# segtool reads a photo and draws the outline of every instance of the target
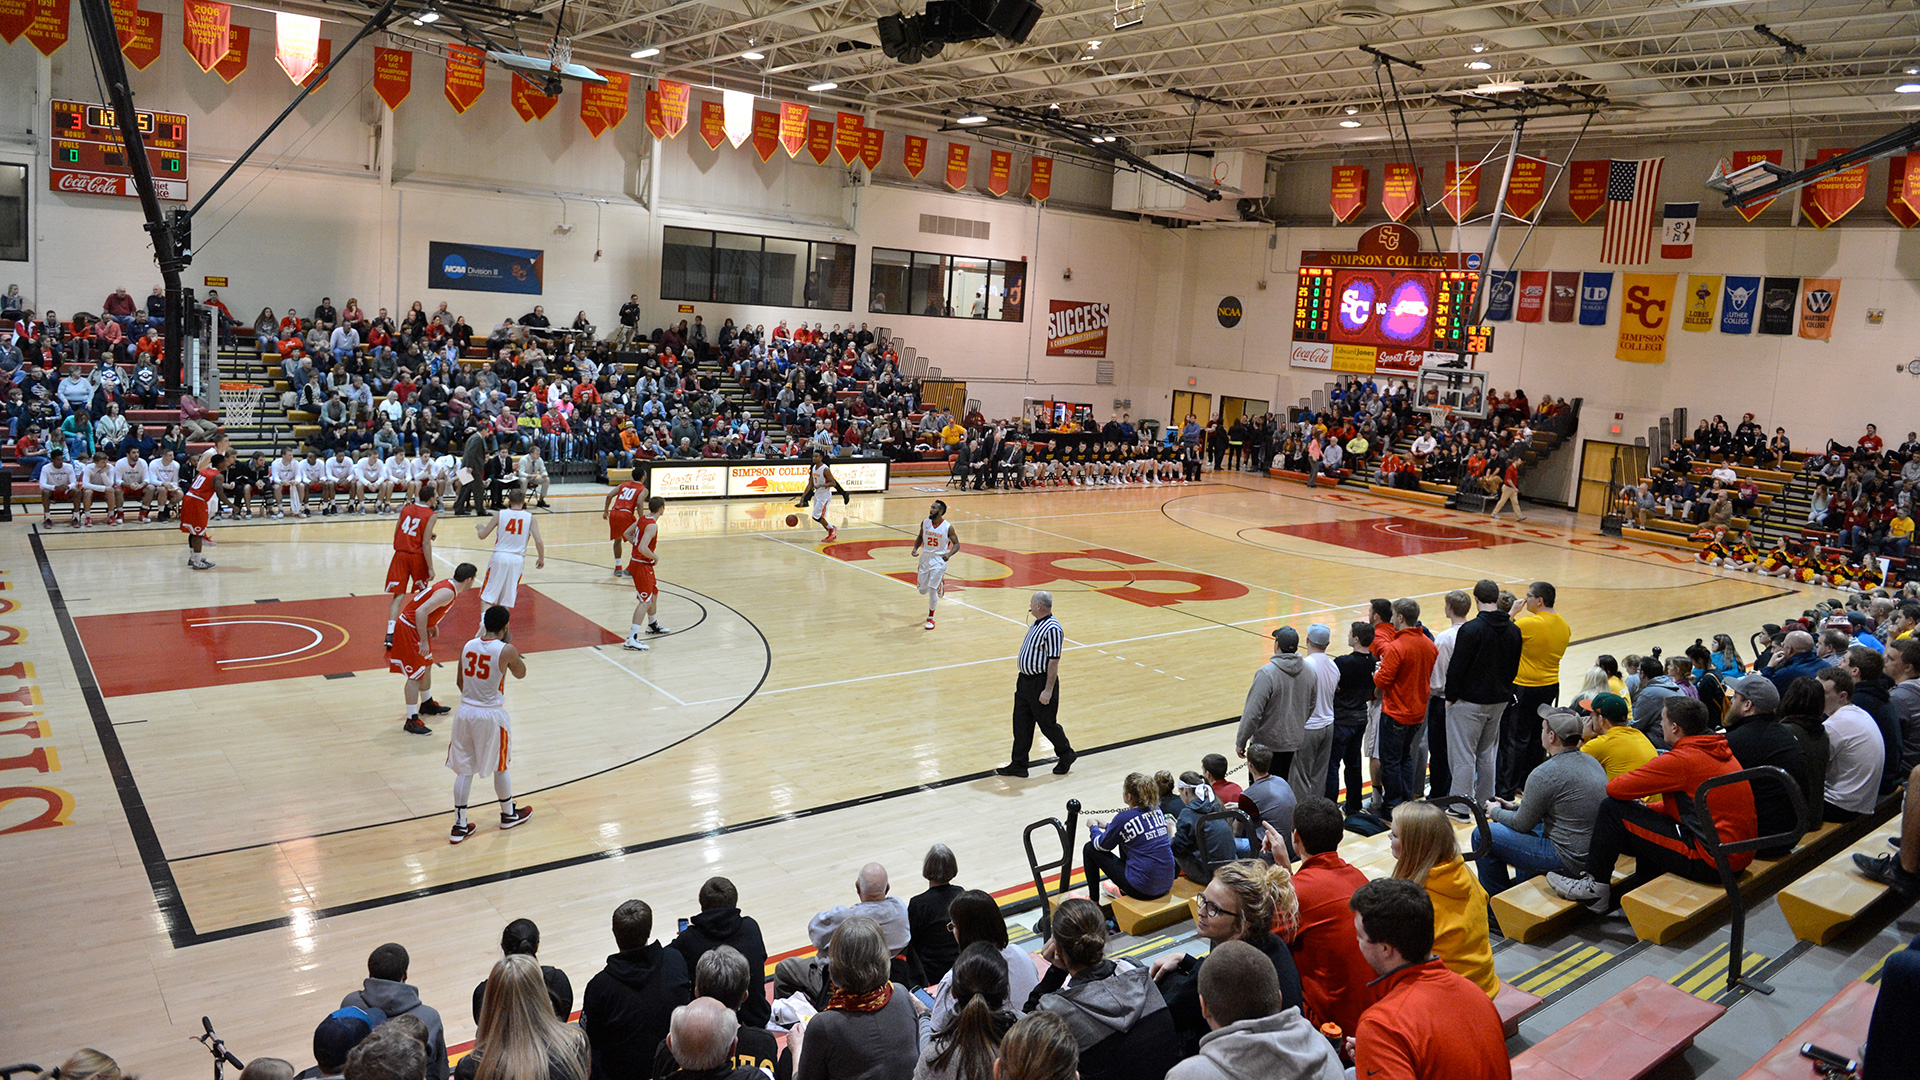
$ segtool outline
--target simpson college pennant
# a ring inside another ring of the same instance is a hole
[[[1404,222],[1409,215],[1421,205],[1421,197],[1418,168],[1412,163],[1390,163],[1384,166],[1383,179],[1382,208],[1389,218],[1396,222]]]
[[[1800,189],[1802,214],[1819,229],[1824,229],[1842,219],[1865,199],[1867,168],[1864,164],[1822,177]],[[1849,151],[1844,149],[1821,149],[1807,165],[1812,166]]]
[[[1580,288],[1580,272],[1553,272],[1550,279],[1549,292],[1548,321],[1558,323],[1572,323],[1576,317]]]
[[[226,55],[230,48],[231,9],[229,4],[215,0],[184,0],[183,15],[183,45],[202,72],[210,72]],[[23,6],[21,0],[6,0]],[[0,10],[4,10],[7,3],[0,3]]]
[[[1582,224],[1587,223],[1605,204],[1610,162],[1606,160],[1572,161],[1568,167],[1568,183],[1567,196],[1570,213]]]
[[[834,121],[834,148],[843,165],[850,165],[859,158],[863,140],[864,120],[859,113],[837,112]]]
[[[970,149],[969,145],[949,142],[946,167],[946,182],[951,189],[958,190],[965,187],[969,173]]]
[[[833,154],[834,120],[809,120],[808,127],[807,153],[817,165],[825,165]]]
[[[1543,271],[1523,271],[1520,275],[1516,309],[1516,321],[1536,323],[1542,321],[1550,275]]]
[[[512,75],[510,94],[511,106],[524,122],[544,120],[558,102],[559,98],[546,96],[540,88],[517,72]]]
[[[1581,273],[1579,324],[1587,326],[1602,326],[1606,325],[1612,287],[1613,275],[1611,271]]]
[[[675,138],[688,122],[691,102],[691,89],[689,84],[662,79],[657,81],[659,100],[660,119],[667,139]]]
[[[778,133],[779,142],[791,158],[795,158],[807,148],[808,139],[809,109],[803,104],[784,102],[780,106]]]
[[[1718,275],[1689,275],[1688,280],[1682,329],[1691,332],[1707,332],[1713,328],[1715,319],[1715,303],[1722,287],[1722,278]]]
[[[1638,363],[1664,363],[1676,274],[1646,274],[1629,272],[1622,275],[1622,312],[1616,350],[1616,359]]]
[[[995,150],[990,152],[990,162],[986,187],[987,192],[997,198],[1002,197],[1010,190],[1011,152]]]
[[[407,50],[376,47],[374,63],[374,89],[389,109],[397,109],[410,94],[413,53]]]
[[[921,175],[927,159],[928,141],[925,137],[909,135],[905,137],[903,157],[903,165],[910,176],[917,179]]]
[[[1051,157],[1034,157],[1031,164],[1030,179],[1028,196],[1036,201],[1043,202],[1049,197],[1054,161]]]
[[[1332,166],[1330,198],[1330,207],[1336,224],[1345,224],[1351,222],[1366,209],[1368,192],[1368,171],[1364,166]]]
[[[878,168],[883,158],[885,133],[882,129],[867,127],[862,130],[862,141],[860,161],[870,173]]]
[[[1800,289],[1800,279],[1793,277],[1766,277],[1763,282],[1760,295],[1759,334],[1785,336],[1793,332],[1794,317]]]
[[[1758,276],[1727,276],[1724,281],[1722,296],[1720,320],[1720,332],[1724,334],[1751,334],[1755,328],[1755,314],[1759,308],[1761,280]]]
[[[1752,150],[1735,152],[1730,161],[1731,171],[1737,171],[1764,160],[1778,166],[1783,161],[1783,152],[1777,148],[1770,150]],[[1776,201],[1772,196],[1766,199],[1735,207],[1735,211],[1741,215],[1744,220],[1751,222]]]
[[[230,28],[230,44],[228,53],[215,66],[214,70],[225,82],[230,83],[246,70],[249,61],[250,39],[250,27],[243,25],[235,25]],[[59,0],[63,7],[67,0]]]
[[[581,120],[595,140],[604,132],[619,125],[627,113],[629,107],[630,77],[628,73],[595,69],[608,80],[605,85],[582,84]]]
[[[484,54],[479,49],[458,45],[449,45],[445,61],[444,96],[457,114],[463,114],[484,94],[485,84]]]
[[[1547,162],[1535,158],[1520,156],[1515,159],[1504,206],[1508,213],[1523,220],[1531,220],[1546,198]]]
[[[1904,228],[1911,228],[1920,223],[1920,155],[1909,154],[1889,158],[1889,177],[1885,209]]]
[[[1841,282],[1839,278],[1805,278],[1800,298],[1800,337],[1812,340],[1829,341],[1836,311]]]
[[[751,140],[755,152],[763,163],[768,162],[780,146],[779,133],[780,119],[778,111],[755,110],[753,117],[753,132]]]
[[[700,102],[700,116],[697,131],[710,150],[716,151],[726,138],[723,102],[708,100]]]

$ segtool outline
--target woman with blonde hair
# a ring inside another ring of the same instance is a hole
[[[494,966],[485,986],[474,1051],[461,1061],[454,1075],[461,1080],[558,1080],[585,1080],[592,1069],[587,1038],[581,1028],[565,1024],[557,1018],[540,965],[533,955],[518,953],[504,957]]]
[[[132,1080],[111,1057],[97,1050],[86,1048],[77,1051],[59,1066],[38,1074],[34,1080],[52,1080],[57,1077],[61,1080]]]
[[[1298,924],[1299,905],[1290,870],[1283,860],[1270,864],[1254,858],[1229,863],[1219,869],[1198,899],[1196,923],[1197,935],[1215,946],[1228,941],[1241,941],[1256,948],[1272,962],[1278,979],[1282,1009],[1300,1006],[1304,1000],[1301,980],[1285,940]],[[1199,1040],[1210,1029],[1201,1013],[1198,992],[1200,973],[1206,959],[1178,953],[1156,960],[1152,972],[1167,1001],[1186,1054],[1196,1054]]]
[[[1014,1024],[1002,1042],[999,1056],[993,1067],[993,1080],[1078,1080],[1079,1051],[1076,1041],[1066,1021],[1055,1013],[1043,1010],[1027,1014]]]
[[[1433,903],[1435,924],[1433,950],[1447,968],[1477,984],[1492,999],[1501,986],[1494,969],[1489,937],[1488,894],[1459,853],[1455,829],[1444,811],[1429,801],[1403,803],[1392,812],[1391,849],[1396,859],[1392,877],[1422,884]]]
[[[1089,823],[1090,840],[1083,846],[1082,859],[1090,898],[1105,907],[1101,885],[1103,874],[1110,883],[1106,896],[1125,895],[1137,900],[1154,900],[1170,892],[1175,875],[1171,844],[1171,824],[1158,808],[1159,794],[1155,781],[1145,773],[1133,772],[1122,781],[1125,807],[1104,825],[1095,820]]]

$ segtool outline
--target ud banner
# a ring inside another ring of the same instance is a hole
[[[428,288],[433,289],[541,294],[544,252],[540,250],[510,248],[456,243],[430,242],[428,277]]]
[[[1582,272],[1578,323],[1588,326],[1602,326],[1606,324],[1613,278],[1613,272]]]
[[[1800,299],[1800,337],[1813,340],[1829,341],[1841,283],[1837,278],[1811,278],[1804,281]]]
[[[1714,325],[1715,303],[1721,288],[1721,277],[1717,275],[1703,275],[1693,274],[1688,276],[1688,284],[1683,322],[1683,329],[1690,332],[1708,332]]]
[[[1516,291],[1518,286],[1519,272],[1515,270],[1495,270],[1488,277],[1488,300],[1485,318],[1491,321],[1506,321],[1512,318]]]
[[[1622,275],[1622,313],[1615,356],[1622,361],[1641,363],[1664,363],[1676,274],[1645,274],[1628,272]]]
[[[1764,279],[1760,298],[1759,333],[1773,335],[1789,335],[1793,332],[1794,314],[1800,288],[1800,279],[1793,277],[1780,278],[1768,277]]]
[[[1727,334],[1751,334],[1755,327],[1754,315],[1759,305],[1761,279],[1756,276],[1727,276],[1724,283],[1720,322],[1720,332]]]

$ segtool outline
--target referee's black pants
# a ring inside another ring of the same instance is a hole
[[[1036,725],[1051,744],[1057,756],[1064,759],[1075,755],[1066,733],[1057,721],[1060,687],[1056,685],[1051,699],[1044,704],[1038,699],[1046,686],[1046,675],[1020,673],[1017,680],[1012,718],[1013,744],[1010,764],[1017,769],[1028,768],[1030,751]]]

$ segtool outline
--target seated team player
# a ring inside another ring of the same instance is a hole
[[[66,503],[72,516],[71,523],[73,527],[81,527],[79,495],[80,480],[77,471],[67,462],[65,449],[56,446],[50,450],[48,463],[42,466],[37,481],[41,493],[43,509],[43,527],[51,527],[52,509],[56,502]]]
[[[406,444],[402,442],[384,464],[385,480],[393,496],[399,499],[403,506],[414,499],[418,489],[417,466]]]
[[[428,475],[440,500],[444,501],[454,497],[457,475],[460,468],[460,459],[449,452],[432,458]]]
[[[285,517],[285,508],[289,506],[297,507],[303,513],[305,500],[300,464],[295,458],[291,447],[284,449],[279,457],[274,460],[268,471],[268,482],[265,488],[268,498],[272,517],[277,519]]]
[[[349,513],[387,512],[392,487],[387,483],[385,464],[376,459],[371,448],[361,450],[359,460],[354,462],[349,482]],[[375,511],[369,511],[366,498],[370,495],[377,495],[378,503]]]
[[[335,504],[335,496],[351,496],[354,478],[354,465],[348,448],[343,447],[335,451],[323,462],[329,483],[329,493],[326,514],[340,514],[341,507]]]
[[[657,621],[658,590],[656,572],[658,560],[658,518],[665,505],[664,498],[655,496],[648,499],[645,514],[638,517],[624,535],[632,549],[627,570],[636,590],[636,605],[630,625],[630,633],[623,643],[624,648],[635,651],[648,651],[651,647],[641,639],[641,618],[644,613],[647,634],[662,635],[671,632]]]
[[[230,518],[252,518],[250,502],[253,495],[260,490],[267,464],[264,451],[255,451],[249,460],[240,460],[237,454],[230,457],[231,464],[222,483],[220,492],[223,514]]]
[[[144,524],[149,518],[146,506],[147,464],[141,459],[138,447],[129,447],[123,459],[115,464],[113,481],[120,494],[122,506],[131,503],[139,507],[139,520]]]
[[[406,718],[402,729],[411,734],[426,735],[432,732],[420,721],[420,716],[445,714],[452,710],[434,701],[431,695],[432,645],[439,623],[450,610],[455,598],[472,588],[478,571],[474,564],[463,562],[456,567],[451,578],[435,582],[414,595],[403,608],[396,622],[393,644],[386,649],[391,670],[405,677]]]
[[[83,523],[87,526],[93,525],[92,511],[97,500],[108,523],[113,526],[120,523],[118,499],[119,492],[114,480],[113,464],[103,451],[97,452],[82,470],[80,477],[80,494]]]
[[[332,485],[326,465],[320,458],[317,450],[309,447],[305,459],[298,462],[298,483],[297,516],[305,517],[310,515],[309,502],[314,499],[319,499],[322,513],[329,513],[332,500]]]
[[[155,520],[164,521],[169,519],[172,510],[181,504],[183,494],[180,484],[180,467],[170,448],[163,448],[158,459],[149,463],[148,469],[146,498],[159,507]]]

